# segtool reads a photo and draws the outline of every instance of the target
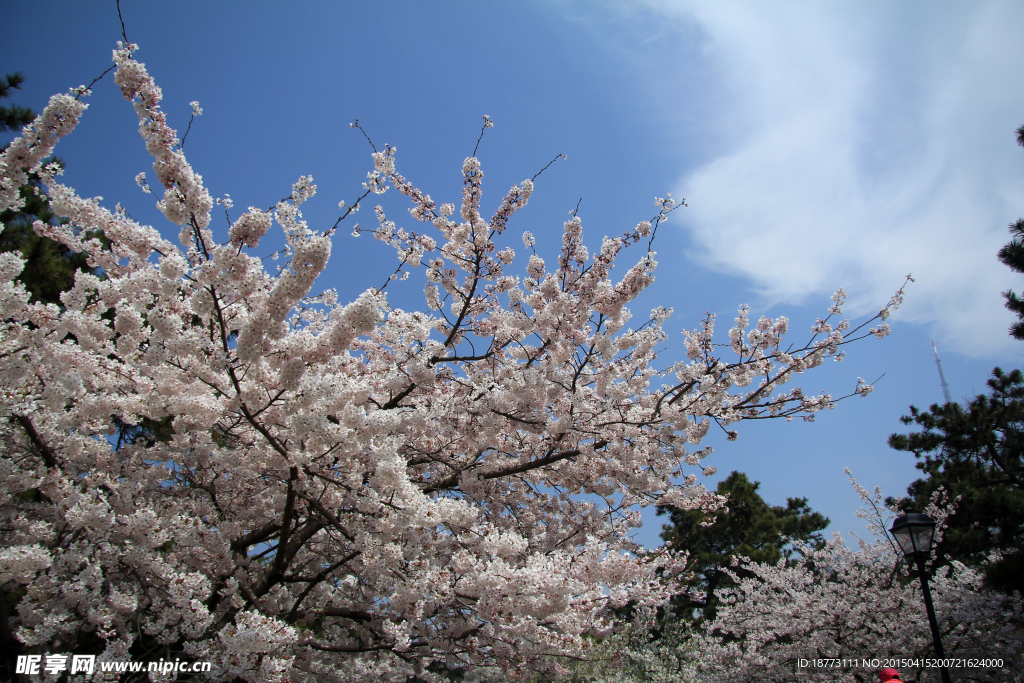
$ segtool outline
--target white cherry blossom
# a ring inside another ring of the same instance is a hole
[[[516,675],[533,670],[557,673],[561,657],[585,652],[589,634],[605,631],[612,606],[658,606],[676,589],[671,578],[685,568],[685,552],[645,551],[629,539],[640,522],[635,506],[663,502],[712,510],[723,501],[695,481],[711,449],[698,447],[707,430],[752,418],[808,416],[838,400],[780,387],[866,332],[832,321],[805,346],[783,346],[787,320],[762,320],[748,333],[745,308],[725,348],[712,341],[713,315],[684,337],[687,360],[658,366],[667,307],[631,327],[630,302],[653,282],[656,263],[650,250],[613,278],[616,261],[628,247],[649,240],[676,203],[658,198],[657,216],[587,252],[578,216],[566,222],[557,259],[530,253],[523,278],[504,229],[535,191],[533,178],[512,187],[489,220],[481,201],[482,164],[475,156],[465,159],[460,205],[436,203],[398,173],[394,147],[375,154],[364,197],[391,187],[409,200],[422,233],[400,227],[379,209],[377,237],[395,248],[402,268],[426,268],[426,313],[392,308],[382,290],[369,288],[352,303],[310,293],[331,256],[333,228],[317,232],[306,223],[300,206],[315,197],[316,185],[305,175],[268,211],[251,207],[221,236],[211,226],[212,199],[159,106],[163,95],[129,44],[114,51],[115,81],[134,108],[156,178],[157,207],[178,230],[180,247],[97,199],[84,199],[41,165],[86,109],[71,95],[58,95],[0,158],[0,209],[14,207],[30,172],[41,173],[52,210],[68,222],[34,227],[105,270],[103,278],[80,272],[59,306],[33,303],[15,278],[25,265],[19,255],[0,254],[0,461],[4,501],[0,580],[19,588],[14,634],[25,646],[62,652],[102,642],[101,659],[126,659],[132,646],[214,662],[213,681],[405,681],[411,674],[429,678],[432,661],[467,670],[494,665]],[[275,220],[287,239],[285,268],[268,274],[256,249]],[[146,423],[152,436],[111,445],[119,427]]]

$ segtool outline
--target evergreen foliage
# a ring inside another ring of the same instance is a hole
[[[794,554],[789,540],[797,540],[818,548],[825,542],[820,533],[830,522],[826,517],[810,509],[806,498],[787,498],[787,506],[772,506],[765,502],[758,492],[760,482],[750,480],[745,473],[735,471],[718,484],[716,493],[729,498],[728,508],[709,514],[699,510],[688,511],[675,508],[659,508],[659,514],[669,513],[670,520],[661,535],[665,543],[690,551],[690,566],[695,575],[689,583],[689,592],[675,598],[671,609],[677,617],[696,622],[714,618],[719,602],[713,593],[717,589],[732,588],[736,584],[726,571],[744,572],[733,566],[733,558],[745,557],[754,562],[775,563],[784,558],[789,562]]]
[[[1002,553],[1004,557],[986,570],[986,580],[990,586],[1007,592],[1018,590],[1024,593],[1024,554],[1021,549],[1024,538],[1024,461],[1024,375],[1019,369],[1006,374],[997,367],[988,383],[990,394],[977,396],[965,405],[950,403],[923,411],[911,406],[911,414],[900,419],[905,424],[918,424],[923,431],[904,435],[892,434],[888,444],[896,450],[912,452],[918,460],[916,467],[927,475],[908,486],[908,498],[889,502],[921,510],[940,486],[960,498],[956,512],[947,521],[948,528],[937,549],[939,563],[957,560],[971,566],[980,566],[993,550]]]
[[[13,105],[0,105],[0,133],[12,132],[32,122],[35,117],[34,113],[30,108]],[[0,79],[0,100],[9,99],[13,90],[20,90],[25,79],[21,73],[15,72]]]
[[[998,259],[1017,273],[1024,273],[1024,217],[1007,226],[1013,238],[998,251]],[[1024,299],[1012,290],[1003,291],[1006,307],[1018,316],[1018,321],[1009,328],[1011,336],[1019,340],[1024,340]],[[1024,147],[1024,125],[1016,130],[1016,139],[1018,144]]]

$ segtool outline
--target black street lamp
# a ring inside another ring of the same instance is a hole
[[[907,511],[895,520],[890,531],[896,539],[907,559],[916,561],[936,653],[941,665],[945,657],[925,570],[925,559],[930,555],[935,525],[935,522],[926,514]],[[950,677],[944,664],[940,669],[943,683],[950,683]]]

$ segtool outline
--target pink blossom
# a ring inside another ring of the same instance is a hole
[[[466,158],[458,218],[454,202],[439,205],[398,173],[394,147],[375,154],[366,189],[380,194],[392,186],[411,202],[417,233],[377,210],[375,237],[397,250],[396,280],[424,264],[426,312],[395,309],[381,290],[370,288],[349,304],[332,292],[310,295],[332,256],[332,231],[309,228],[301,209],[317,192],[311,178],[303,175],[270,211],[251,208],[218,237],[210,224],[212,197],[186,158],[160,106],[163,94],[129,46],[118,46],[115,82],[132,105],[158,181],[158,209],[179,229],[180,249],[150,227],[56,182],[56,169],[38,167],[85,110],[72,96],[58,96],[0,159],[0,206],[13,208],[29,172],[41,173],[51,210],[68,224],[33,226],[105,270],[102,278],[80,272],[59,306],[28,303],[18,255],[0,254],[0,435],[5,505],[0,574],[19,584],[16,637],[27,647],[71,650],[86,641],[108,659],[125,659],[140,630],[155,642],[215,663],[214,680],[406,680],[431,663],[553,673],[560,669],[552,655],[582,655],[610,622],[612,608],[630,604],[653,609],[671,596],[686,549],[645,552],[629,536],[640,523],[636,507],[665,501],[689,509],[715,510],[724,502],[696,481],[711,448],[698,447],[713,421],[724,426],[755,417],[810,417],[840,400],[781,387],[865,333],[839,321],[806,346],[781,347],[789,321],[761,319],[751,331],[744,308],[729,339],[735,357],[720,356],[711,315],[684,337],[686,361],[664,363],[666,306],[633,323],[629,306],[653,281],[657,263],[649,250],[622,272],[613,269],[622,252],[650,237],[676,202],[658,199],[658,216],[586,250],[580,216],[564,222],[561,254],[544,260],[527,231],[528,277],[520,278],[505,228],[535,191],[532,180],[512,186],[489,221],[482,218],[482,163]],[[275,220],[287,241],[284,266],[270,274],[254,251]],[[156,426],[134,441],[127,426]]]

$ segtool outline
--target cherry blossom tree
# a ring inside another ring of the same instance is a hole
[[[35,224],[36,231],[87,257],[103,277],[80,271],[59,305],[33,302],[15,279],[25,264],[16,253],[0,254],[0,429],[3,511],[0,587],[15,610],[7,624],[26,652],[94,652],[104,659],[175,657],[213,661],[213,679],[339,681],[430,679],[440,670],[497,666],[513,674],[558,670],[560,661],[586,655],[587,635],[607,630],[612,606],[657,606],[671,594],[686,553],[643,550],[629,539],[644,504],[713,510],[723,502],[695,481],[711,448],[698,446],[713,422],[725,429],[744,419],[810,417],[839,399],[783,388],[795,375],[842,355],[843,344],[889,333],[884,320],[902,299],[902,292],[859,328],[840,320],[843,291],[803,344],[784,345],[788,320],[762,318],[751,327],[744,306],[724,345],[713,343],[714,316],[685,336],[686,360],[655,367],[670,309],[658,308],[634,329],[627,305],[654,280],[654,231],[677,204],[658,198],[657,215],[588,252],[577,215],[565,223],[561,252],[550,266],[524,234],[529,264],[517,275],[505,230],[533,193],[535,176],[511,188],[490,219],[482,214],[482,166],[475,156],[465,159],[460,207],[436,202],[398,173],[394,147],[375,151],[364,194],[328,230],[311,230],[300,211],[318,188],[305,176],[270,210],[249,207],[219,239],[210,223],[214,200],[186,158],[160,104],[162,94],[128,44],[114,51],[115,82],[135,109],[157,179],[157,208],[179,229],[178,246],[124,213],[77,195],[44,160],[84,114],[85,86],[57,96],[0,158],[0,209],[17,206],[30,173],[39,173],[51,209],[66,224]],[[389,306],[384,288],[369,289],[347,305],[332,292],[309,294],[331,255],[333,230],[369,197],[392,189],[409,199],[421,232],[399,227],[377,206],[375,236],[398,250],[398,280],[418,266],[426,272],[424,313]],[[275,275],[264,271],[259,244],[275,221],[285,231],[287,266]],[[110,442],[119,425],[168,424],[156,437]],[[645,241],[648,250],[616,280],[611,272],[623,249]],[[850,396],[871,391],[861,382]]]
[[[881,665],[872,668],[869,660],[906,659],[912,662],[898,667],[905,681],[938,681],[938,669],[923,666],[924,659],[936,657],[918,579],[908,574],[908,565],[887,532],[895,511],[884,507],[879,489],[869,492],[853,482],[864,503],[859,515],[868,520],[874,542],[859,540],[857,549],[848,547],[838,533],[823,549],[801,546],[802,558],[795,566],[747,562],[743,565],[754,575],[720,597],[730,604],[720,609],[716,621],[708,625],[710,635],[690,662],[711,679],[725,681],[791,681],[797,673],[803,681],[875,681]],[[983,571],[954,561],[929,580],[947,658],[988,661],[989,665],[950,667],[953,680],[1003,682],[1024,680],[1024,604],[1019,593],[1009,596],[983,588]],[[956,506],[939,491],[926,511],[937,521],[938,531]]]

